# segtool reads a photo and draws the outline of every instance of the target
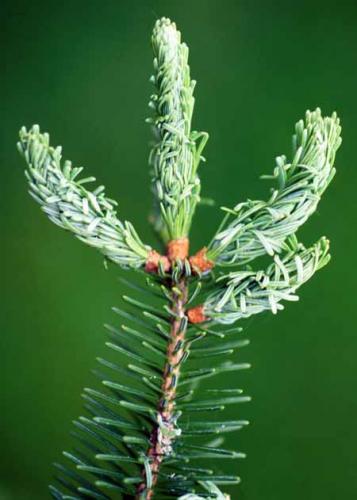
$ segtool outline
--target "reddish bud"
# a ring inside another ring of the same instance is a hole
[[[145,270],[150,273],[157,273],[159,268],[159,263],[161,262],[165,272],[169,271],[170,267],[170,263],[167,257],[160,254],[154,250],[150,250],[145,266]]]
[[[204,311],[204,305],[200,305],[195,307],[188,310],[187,312],[187,316],[188,318],[190,323],[195,324],[201,323],[207,321],[209,318],[205,316]]]
[[[207,248],[205,247],[200,250],[194,255],[189,258],[189,260],[192,270],[197,272],[204,273],[210,270],[214,267],[214,262],[208,259],[206,254],[207,252]]]
[[[170,261],[181,260],[183,260],[187,258],[189,249],[189,242],[188,238],[178,238],[180,239],[172,240],[170,241],[167,246],[167,255]]]

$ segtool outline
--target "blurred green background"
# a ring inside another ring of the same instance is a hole
[[[313,218],[298,235],[308,245],[324,233],[331,239],[333,259],[330,265],[301,290],[301,302],[289,305],[277,318],[269,315],[247,322],[247,333],[253,343],[240,357],[254,368],[230,383],[246,388],[254,402],[239,408],[240,417],[251,419],[253,425],[233,438],[237,447],[248,454],[247,460],[236,465],[244,482],[231,493],[234,500],[352,499],[357,497],[356,294],[356,158],[357,10],[356,2],[308,1],[130,1],[77,1],[69,2],[4,0],[1,9],[1,172],[1,298],[0,500],[39,500],[48,497],[47,486],[52,474],[51,463],[59,458],[62,449],[71,447],[71,422],[81,411],[80,389],[94,382],[90,372],[96,356],[105,354],[103,322],[114,320],[109,307],[120,302],[123,289],[116,277],[122,273],[113,267],[105,272],[101,257],[49,223],[27,194],[22,161],[14,148],[20,125],[38,123],[52,134],[52,143],[64,145],[64,156],[83,166],[108,187],[108,193],[120,201],[120,216],[131,219],[146,242],[155,243],[146,219],[151,204],[147,163],[149,130],[144,121],[151,87],[148,81],[152,63],[150,32],[156,18],[165,15],[175,19],[191,49],[191,71],[197,82],[194,127],[211,133],[206,152],[208,162],[201,170],[204,195],[215,197],[217,208],[199,208],[193,230],[193,249],[206,243],[221,218],[218,208],[251,197],[266,197],[270,186],[258,176],[272,171],[275,155],[290,151],[292,127],[308,108],[321,107],[326,114],[336,109],[342,118],[344,143],[337,157],[338,174]]]

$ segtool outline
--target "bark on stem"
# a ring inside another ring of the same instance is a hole
[[[161,387],[162,391],[162,395],[158,403],[157,423],[151,433],[150,440],[150,448],[148,449],[147,456],[150,461],[150,465],[152,480],[151,488],[147,487],[146,480],[139,484],[137,488],[136,500],[152,500],[154,493],[154,488],[157,482],[160,466],[165,457],[170,455],[175,434],[176,427],[175,404],[176,390],[180,373],[180,362],[184,353],[183,349],[186,330],[186,324],[182,321],[185,317],[185,305],[187,301],[188,291],[186,279],[184,277],[178,284],[174,283],[171,284],[172,303],[171,307],[173,314],[166,354],[166,362],[163,371],[162,383]],[[146,477],[145,470],[142,475]]]

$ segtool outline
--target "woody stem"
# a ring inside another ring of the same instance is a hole
[[[151,483],[149,487],[146,480],[138,485],[136,495],[136,500],[152,500],[154,493],[154,488],[157,482],[161,464],[165,457],[169,456],[172,449],[176,426],[175,403],[177,386],[180,374],[180,363],[184,354],[184,343],[187,321],[185,321],[186,314],[185,309],[185,305],[187,301],[188,291],[187,282],[186,278],[182,278],[179,283],[171,283],[171,309],[173,314],[166,353],[166,360],[163,371],[161,390],[161,396],[158,402],[157,409],[157,421],[150,435],[150,446],[146,455],[149,460],[149,465],[151,472]],[[143,477],[148,476],[143,470]]]

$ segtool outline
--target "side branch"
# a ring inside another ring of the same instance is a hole
[[[219,265],[245,264],[264,254],[273,256],[287,250],[286,240],[298,230],[315,211],[322,196],[335,174],[334,162],[336,153],[341,143],[341,125],[335,112],[329,117],[323,117],[319,108],[312,112],[307,111],[305,121],[301,120],[296,124],[293,140],[293,156],[290,163],[285,156],[277,157],[273,176],[263,176],[275,180],[277,185],[268,201],[258,200],[240,203],[232,209],[225,209],[227,214],[209,246],[208,257]]]
[[[51,147],[48,133],[41,133],[38,126],[34,125],[28,132],[24,126],[20,132],[20,140],[18,144],[18,149],[24,158],[27,165],[25,172],[29,185],[29,191],[31,195],[54,224],[70,232],[87,245],[96,248],[109,260],[125,268],[141,268],[148,258],[151,248],[142,242],[131,223],[118,219],[116,212],[116,202],[105,195],[104,187],[100,186],[91,191],[87,190],[84,186],[96,179],[92,177],[79,178],[82,168],[73,166],[70,161],[62,162],[61,147]]]

